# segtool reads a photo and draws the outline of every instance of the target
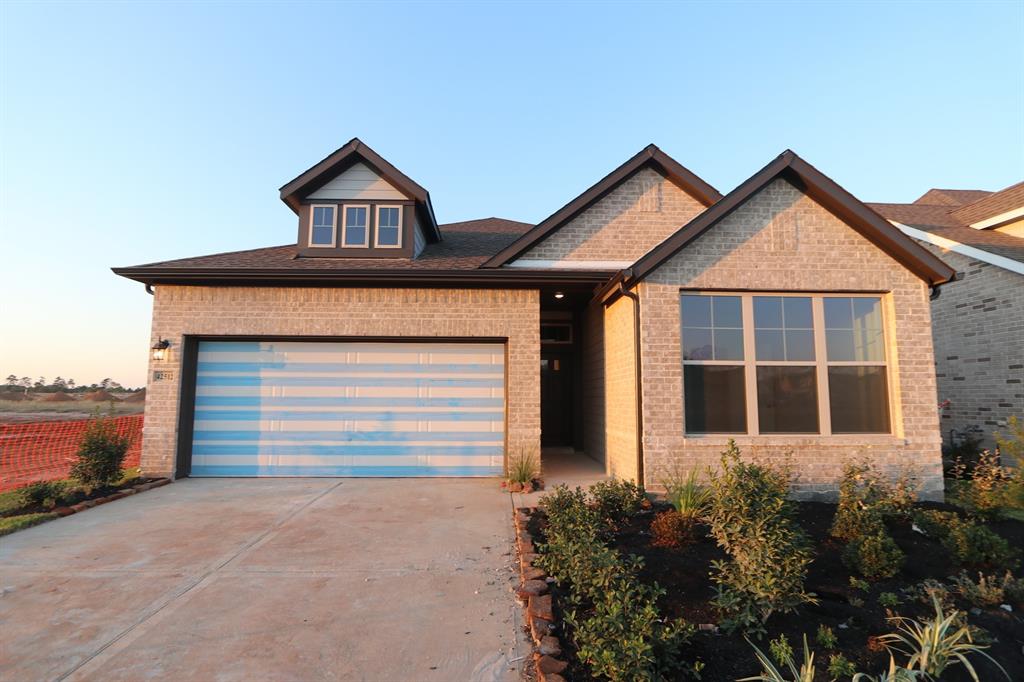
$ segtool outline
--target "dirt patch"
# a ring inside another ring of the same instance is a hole
[[[56,392],[47,395],[41,399],[45,402],[71,402],[75,401],[75,398],[64,392]]]

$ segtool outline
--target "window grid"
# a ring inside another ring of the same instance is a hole
[[[402,248],[402,205],[376,205],[376,216],[375,247],[380,248]],[[397,229],[397,234],[396,243],[392,244],[385,244],[380,242],[381,212],[385,209],[394,209],[397,222],[394,226],[387,226]]]
[[[820,294],[763,292],[750,293],[719,291],[710,292],[692,291],[680,291],[681,295],[724,296],[737,296],[741,298],[743,326],[743,360],[682,360],[684,365],[744,366],[747,429],[745,434],[741,433],[725,432],[732,435],[773,436],[802,435],[798,433],[772,433],[760,434],[757,392],[757,366],[816,366],[817,399],[819,431],[808,435],[835,436],[832,430],[828,372],[829,367],[851,367],[871,366],[887,368],[889,356],[888,332],[886,322],[887,299],[885,295],[864,293]],[[799,361],[757,360],[753,298],[762,296],[781,297],[811,297],[814,331],[815,361]],[[880,302],[882,359],[874,361],[829,361],[826,347],[826,337],[824,303],[825,298],[876,298]],[[895,421],[892,414],[892,377],[886,369],[886,397],[889,404],[889,434]],[[719,432],[685,432],[687,436],[715,435]]]
[[[370,218],[370,205],[346,204],[342,206],[342,246],[348,248],[365,248],[369,246]],[[348,229],[349,209],[363,209],[363,214],[364,218],[363,225],[363,238],[362,242],[348,242]]]
[[[309,246],[312,248],[333,248],[337,241],[337,207],[332,204],[311,204],[309,210]],[[331,238],[329,243],[318,243],[314,241],[314,234],[317,227],[327,227],[328,223],[316,223],[317,209],[330,209],[332,219],[330,223],[331,231]]]

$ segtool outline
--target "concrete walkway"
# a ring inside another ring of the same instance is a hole
[[[520,613],[513,597],[511,505],[494,480],[450,479],[189,479],[0,538],[0,680],[341,680],[398,681],[515,680],[527,650],[522,639]]]

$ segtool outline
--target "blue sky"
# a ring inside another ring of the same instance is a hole
[[[63,376],[89,383],[108,376],[128,385],[144,384],[151,300],[139,284],[115,277],[108,267],[286,243],[295,239],[295,217],[278,199],[277,188],[356,135],[429,190],[441,222],[492,216],[538,222],[651,141],[725,193],[786,148],[792,148],[865,201],[911,201],[930,187],[999,189],[1024,178],[1024,2],[715,3],[393,3],[1,3],[0,8],[0,247],[6,291],[0,312],[0,375]]]

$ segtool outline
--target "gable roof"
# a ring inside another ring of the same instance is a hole
[[[426,190],[387,161],[359,139],[354,138],[307,170],[281,187],[280,194],[281,198],[294,212],[298,213],[302,197],[318,189],[356,163],[361,161],[414,202],[429,243],[440,241],[442,237],[434,213],[429,194]]]
[[[790,150],[787,150],[723,198],[642,257],[627,270],[623,271],[598,292],[598,298],[605,299],[614,294],[617,287],[631,288],[644,279],[666,261],[711,229],[774,180],[781,178],[788,181],[924,280],[933,285],[948,281],[956,274],[953,269],[833,181]]]
[[[997,192],[991,193],[987,196],[978,200],[955,209],[951,213],[959,220],[973,227],[977,224],[1013,210],[1024,207],[1024,182],[1020,182]],[[985,227],[998,227],[997,223]],[[1020,220],[1019,216],[1013,219]]]
[[[651,167],[706,206],[710,206],[720,199],[721,195],[717,190],[652,144],[646,147],[514,242],[485,262],[481,267],[494,268],[502,266],[515,259],[546,238],[617,187],[642,168]]]
[[[956,207],[982,199],[993,193],[989,191],[982,190],[941,189],[936,188],[932,188],[912,203],[922,205],[943,205],[952,207]]]

